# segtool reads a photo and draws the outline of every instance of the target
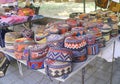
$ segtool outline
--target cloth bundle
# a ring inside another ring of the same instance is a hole
[[[3,26],[6,24],[9,25],[15,24],[19,23],[26,22],[28,17],[26,16],[22,16],[12,15],[12,16],[4,18],[1,18],[0,21],[0,25]]]
[[[111,1],[109,6],[108,9],[114,12],[120,12],[120,3],[119,3],[112,1]]]
[[[17,1],[15,0],[0,0],[0,4],[11,3]]]
[[[33,9],[27,8],[23,8],[18,10],[18,15],[21,16],[32,16],[36,13],[35,12]]]
[[[102,8],[107,8],[108,2],[108,0],[95,0],[96,7],[97,6],[98,6]]]

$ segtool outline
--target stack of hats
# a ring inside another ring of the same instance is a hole
[[[70,73],[72,72],[72,51],[66,48],[64,48],[64,40],[65,36],[67,37],[66,35],[52,34],[48,36],[47,39],[47,44],[49,47],[48,53],[47,53],[45,61],[44,60],[46,74],[50,77],[65,77]]]
[[[16,39],[14,45],[15,52],[13,53],[15,53],[15,57],[19,60],[27,60],[27,57],[23,56],[24,49],[30,45],[33,45],[37,43],[34,41],[34,32],[30,29],[24,29],[21,31],[21,35],[22,33],[23,38]]]
[[[110,34],[112,29],[108,24],[104,24],[101,30],[102,31],[102,35],[104,39],[105,37],[105,41],[109,41],[110,39]]]
[[[24,56],[23,55],[24,50],[27,46],[32,45],[36,44],[34,43],[36,42],[32,39],[24,38],[18,38],[20,39],[16,39],[14,44],[14,48],[15,52],[14,52],[16,59],[21,60],[26,60],[26,57]]]
[[[14,48],[13,45],[16,39],[21,38],[22,37],[19,32],[9,32],[5,34],[5,50],[12,53],[14,52]]]
[[[114,37],[118,35],[118,25],[117,24],[113,24],[112,26],[111,37]]]
[[[62,76],[63,77],[67,75],[71,72],[72,72],[72,62],[71,64],[72,58],[72,51],[68,49],[64,48],[56,47],[50,47],[46,57],[47,57],[45,60],[45,70],[48,76],[51,77],[61,77]]]
[[[87,55],[86,46],[87,45],[86,40],[83,36],[78,36],[80,37],[74,36],[69,36],[71,37],[66,37],[64,43],[64,47],[72,50],[73,52],[73,62],[82,62],[86,60],[87,59]]]
[[[86,34],[87,45],[88,43],[87,48],[87,54],[90,55],[95,55],[99,53],[99,47],[97,43],[96,42],[96,37],[94,35],[90,34],[88,34],[87,36]]]

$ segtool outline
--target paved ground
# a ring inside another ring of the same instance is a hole
[[[12,60],[10,66],[9,66],[5,77],[1,78],[0,79],[0,84],[59,84],[59,81],[55,80],[51,81],[44,75],[39,72],[27,69],[27,67],[23,65],[23,70],[24,76],[21,76],[19,73],[17,64],[15,60]],[[85,83],[86,84],[110,84],[110,79],[111,73],[112,63],[109,63],[105,61],[105,60],[98,57],[96,59],[91,62],[91,63],[86,66]],[[120,84],[120,58],[118,58],[114,63],[113,71],[112,84]],[[66,81],[60,84],[81,84],[81,71],[80,71],[72,77]]]

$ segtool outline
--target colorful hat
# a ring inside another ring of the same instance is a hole
[[[71,31],[70,25],[69,25],[65,23],[60,23],[62,24],[56,24],[56,28],[59,29],[59,33],[62,34],[63,34],[69,31],[70,29]]]
[[[106,43],[104,38],[103,37],[101,38],[96,39],[96,43],[98,44],[99,48],[105,47]]]
[[[99,28],[95,27],[93,28],[91,28],[90,31],[92,31],[96,38],[98,38],[102,36],[102,33]]]
[[[87,47],[88,55],[95,55],[99,53],[99,48],[98,44],[94,44],[92,45],[88,45]]]
[[[109,41],[110,39],[110,34],[112,29],[108,24],[104,24],[104,25],[101,30],[102,31],[102,35],[105,40],[105,41]]]
[[[86,37],[87,44],[90,45],[95,44],[96,37],[92,34],[88,34],[84,37]]]
[[[78,16],[80,17],[78,18],[83,19],[88,17],[88,14],[84,13],[83,13]]]
[[[27,59],[30,54],[30,59],[38,59],[46,57],[47,52],[48,54],[48,49],[49,49],[47,45],[45,44],[37,44],[33,45],[29,45],[24,51],[23,54],[23,58],[27,57]]]
[[[51,25],[49,28],[45,29],[45,33],[46,32],[50,34],[58,34],[59,33],[59,29],[56,28],[55,25]]]
[[[9,32],[5,34],[5,43],[14,43],[16,39],[17,39],[22,37],[19,32]]]
[[[47,43],[49,47],[63,47],[64,45],[64,36],[56,34],[51,34],[51,35],[47,37]]]
[[[49,77],[61,77],[67,75],[72,72],[72,64],[69,62],[62,62],[54,60],[49,59],[45,59],[45,63],[44,61],[45,65],[45,69],[46,73]]]
[[[64,47],[68,48],[69,49],[76,50],[84,48],[87,44],[85,38],[81,36],[77,37],[76,36],[72,36],[70,37],[66,37],[64,43]]]
[[[101,30],[103,32],[101,33],[106,33],[111,31],[112,29],[108,24],[104,24]]]
[[[9,43],[5,43],[5,51],[12,53],[14,53],[14,46],[13,45],[15,44]]]
[[[34,32],[30,29],[23,29],[21,33],[22,34],[24,38],[29,38],[34,39]]]
[[[67,19],[66,22],[69,26],[70,24],[71,29],[72,28],[77,26],[77,21],[73,19]]]
[[[72,51],[68,49],[64,48],[54,47],[50,47],[48,53],[47,54],[47,58],[54,60],[66,62],[64,61],[72,61]]]
[[[15,43],[14,44],[14,48],[15,52],[14,53],[16,58],[20,60],[26,60],[26,58],[23,58],[23,52],[24,50],[27,46],[36,44],[34,40],[25,38],[19,38],[21,39],[16,39]]]
[[[112,27],[111,36],[114,37],[118,35],[118,25],[117,24],[113,24]]]
[[[87,58],[87,51],[85,47],[84,49],[80,50],[73,51],[73,62],[82,62],[86,60]]]
[[[35,41],[39,41],[43,39],[44,38],[49,35],[47,32],[42,33],[44,32],[40,32],[36,34],[35,35]]]
[[[44,58],[38,59],[31,59],[27,60],[27,67],[31,69],[36,69],[34,70],[39,69],[43,69],[44,68],[44,64],[45,56]]]
[[[79,36],[87,34],[86,33],[85,29],[82,27],[75,27],[71,29],[73,30],[72,31],[74,36]]]

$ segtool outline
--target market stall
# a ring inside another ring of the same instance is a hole
[[[113,61],[114,57],[114,55],[119,56],[118,51],[115,51],[119,44],[118,38],[119,38],[118,34],[120,33],[120,29],[118,24],[119,20],[119,19],[115,13],[111,11],[107,10],[96,10],[96,11],[88,13],[81,13],[77,14],[74,18],[70,18],[63,21],[58,21],[49,23],[43,28],[39,27],[33,31],[30,29],[25,29],[20,32],[10,32],[6,33],[5,38],[5,47],[0,49],[0,51],[1,51],[7,54],[11,57],[17,60],[18,62],[20,72],[22,75],[22,71],[20,67],[19,62],[22,63],[28,67],[29,69],[36,70],[47,75],[51,81],[53,77],[54,78],[60,81],[64,82],[80,70],[82,69],[82,84],[84,84],[85,66],[95,59],[98,56],[104,58],[107,56],[105,55],[109,56],[105,59],[112,58],[108,61]],[[19,15],[24,15],[24,14],[21,9]],[[32,22],[31,18],[24,22]],[[110,49],[111,53],[107,53]],[[7,27],[11,25],[11,22],[10,25],[8,23]],[[112,48],[108,48],[111,47],[112,45]]]

